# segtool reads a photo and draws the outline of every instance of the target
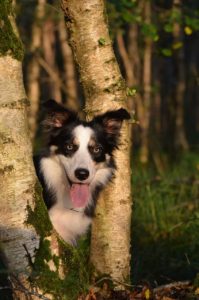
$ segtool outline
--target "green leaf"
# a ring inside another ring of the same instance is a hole
[[[165,23],[164,30],[164,31],[169,33],[172,32],[173,28],[173,25],[171,23],[167,23],[166,25]]]
[[[161,50],[161,53],[165,56],[169,57],[172,56],[172,50],[168,48],[165,48]]]
[[[182,42],[177,42],[173,44],[172,47],[174,50],[178,50],[178,49],[182,48],[183,44]]]
[[[127,88],[126,91],[127,96],[135,96],[137,92],[137,90],[136,89],[132,87],[133,88]]]
[[[153,24],[143,23],[141,29],[142,32],[144,36],[152,38],[155,41],[157,41],[159,37],[157,33],[157,26],[156,28],[155,24]]]
[[[101,46],[102,46],[106,45],[106,41],[104,37],[103,39],[102,37],[98,40],[98,44]]]

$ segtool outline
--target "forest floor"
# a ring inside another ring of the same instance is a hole
[[[199,289],[193,285],[188,280],[183,282],[176,282],[165,285],[152,289],[147,285],[135,287],[132,291],[128,290],[120,291],[114,291],[110,289],[106,283],[96,292],[92,288],[87,296],[80,296],[77,300],[177,300],[199,300]]]

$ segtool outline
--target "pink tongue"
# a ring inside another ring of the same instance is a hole
[[[82,184],[74,183],[71,188],[70,190],[70,194],[73,204],[75,208],[82,207],[84,207],[89,199],[89,186],[86,184]]]

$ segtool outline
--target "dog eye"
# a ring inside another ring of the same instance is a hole
[[[97,146],[93,148],[93,153],[97,154],[101,152],[102,151],[102,147],[101,146]]]
[[[74,149],[74,145],[72,144],[67,144],[66,147],[67,150],[72,151]]]

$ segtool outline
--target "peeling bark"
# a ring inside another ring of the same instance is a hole
[[[126,87],[114,55],[106,21],[106,15],[103,0],[80,0],[77,5],[76,0],[62,0],[61,3],[66,16],[68,29],[70,36],[70,42],[78,65],[86,99],[86,111],[88,120],[94,115],[112,109],[116,109],[120,107],[126,107]],[[130,147],[129,136],[130,132],[128,124],[126,122],[122,129],[120,150],[115,151],[115,155],[118,169],[114,180],[107,188],[99,200],[95,218],[92,229],[91,254],[91,259],[98,273],[106,273],[111,275],[114,280],[123,281],[129,279],[130,269],[130,222],[131,218],[130,169],[129,153]]]

